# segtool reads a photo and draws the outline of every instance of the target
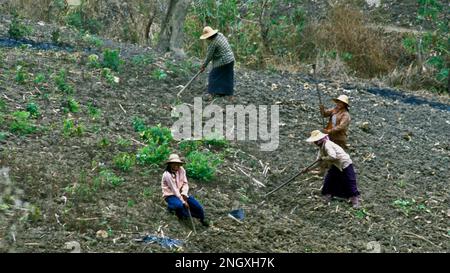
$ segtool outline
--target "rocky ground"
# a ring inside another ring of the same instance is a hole
[[[197,234],[192,233],[190,226],[178,221],[175,216],[167,213],[160,192],[160,182],[163,166],[135,166],[129,173],[114,169],[113,157],[120,152],[134,153],[143,146],[132,126],[133,117],[141,117],[149,127],[158,124],[169,127],[177,120],[171,117],[171,109],[181,103],[193,104],[194,97],[202,97],[207,79],[204,73],[179,99],[176,94],[194,73],[190,65],[156,54],[150,50],[106,41],[105,45],[122,48],[124,63],[116,75],[121,81],[117,84],[107,83],[100,70],[87,66],[87,55],[101,48],[94,48],[88,52],[81,50],[86,45],[66,39],[76,48],[71,52],[17,47],[0,49],[0,97],[5,104],[2,108],[0,154],[0,166],[4,168],[0,188],[3,199],[0,208],[0,252],[69,252],[66,243],[76,241],[84,252],[360,252],[372,251],[391,252],[448,252],[450,248],[449,206],[450,102],[448,98],[431,95],[419,99],[407,91],[397,96],[392,90],[358,82],[335,82],[322,79],[319,87],[326,105],[332,107],[330,99],[344,93],[350,96],[352,121],[349,134],[349,151],[354,163],[363,200],[361,209],[355,211],[343,200],[334,200],[329,205],[321,203],[320,192],[323,177],[312,174],[300,176],[287,186],[265,199],[265,194],[314,160],[317,148],[304,142],[311,130],[321,128],[315,84],[309,75],[254,71],[238,68],[236,72],[236,104],[278,105],[280,110],[280,142],[277,150],[263,153],[257,141],[233,141],[225,148],[206,146],[202,148],[226,155],[216,178],[208,183],[190,179],[191,192],[204,206],[213,226],[207,229],[196,223]],[[9,132],[10,113],[25,109],[30,101],[39,104],[41,115],[32,122],[39,128],[34,134],[20,135]],[[67,83],[74,87],[73,98],[80,104],[78,113],[64,113],[68,96],[57,90],[53,79],[63,67],[67,72]],[[98,191],[81,193],[71,190],[82,185],[92,185],[106,167],[125,180],[120,186],[103,185]],[[135,241],[146,234],[155,234],[183,240],[183,248],[167,249],[155,244],[144,244]],[[68,118],[86,128],[81,136],[64,136],[63,125]],[[228,211],[243,208],[246,218],[240,224],[228,217]],[[18,65],[23,66],[29,77],[22,85],[16,81]],[[32,81],[41,72],[48,80],[38,85]],[[229,100],[220,98],[209,102],[225,107]],[[90,104],[102,111],[99,115],[90,114]],[[41,39],[49,42],[49,30],[43,30]],[[163,70],[167,77],[155,77],[154,71]],[[6,36],[6,29],[2,23],[0,37]],[[266,177],[263,173],[267,165],[270,169]],[[178,146],[173,141],[172,147],[175,152]],[[254,179],[266,186],[260,186]]]

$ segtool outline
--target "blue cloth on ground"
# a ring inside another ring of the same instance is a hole
[[[181,247],[183,243],[181,240],[173,239],[167,237],[163,237],[152,235],[146,235],[142,240],[142,242],[149,243],[157,243],[161,245],[162,247],[167,248],[177,247]]]
[[[243,209],[236,209],[238,210],[234,210],[229,213],[229,215],[233,217],[238,220],[242,221],[245,218],[244,211]]]

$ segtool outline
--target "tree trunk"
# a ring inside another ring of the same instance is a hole
[[[158,49],[164,52],[173,51],[176,55],[185,56],[183,49],[183,28],[185,19],[191,0],[170,0],[166,15],[164,19],[161,27],[160,38],[158,44]]]

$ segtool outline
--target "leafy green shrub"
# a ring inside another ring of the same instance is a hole
[[[68,94],[72,94],[73,92],[73,87],[66,82],[67,78],[66,71],[65,69],[61,69],[58,73],[55,78],[55,83],[60,91],[65,93]]]
[[[39,108],[37,104],[33,102],[27,104],[26,111],[29,112],[31,117],[34,118],[38,118],[40,115]]]
[[[220,148],[226,147],[229,145],[229,141],[227,140],[222,136],[219,136],[213,135],[205,138],[203,141],[206,145],[209,145]]]
[[[145,130],[141,132],[141,136],[144,141],[147,142],[153,141],[159,144],[166,144],[173,140],[173,137],[170,129],[166,127],[161,127],[161,124],[156,125],[158,126],[154,126]]]
[[[178,146],[181,151],[187,156],[192,152],[195,151],[197,151],[200,147],[202,143],[201,141],[195,140],[184,140],[180,142],[179,142]]]
[[[28,35],[29,35],[32,33],[32,29],[19,21],[17,16],[14,16],[14,17],[9,27],[8,33],[10,38],[17,39],[21,39]]]
[[[10,126],[10,128],[11,132],[20,134],[24,135],[25,134],[30,134],[36,131],[36,127],[32,124],[31,124],[29,120],[30,116],[30,112],[21,111],[17,111],[19,112],[14,112],[12,115],[13,120]]]
[[[142,132],[146,130],[146,126],[143,119],[142,119],[138,117],[134,117],[132,123],[133,129],[134,127],[135,132]]]
[[[159,144],[155,141],[151,139],[149,139],[146,146],[145,147],[140,149],[137,154],[136,157],[137,157],[137,161],[141,164],[159,164],[165,161],[168,157],[170,153],[170,149],[167,143],[165,143],[161,145]]]
[[[206,181],[210,181],[214,176],[218,166],[223,162],[219,157],[214,154],[210,152],[204,152],[192,151],[187,157],[186,171],[188,176],[199,180]]]
[[[116,167],[117,168],[125,172],[130,170],[134,164],[135,162],[135,157],[130,155],[127,153],[119,153],[114,159],[114,163]]]
[[[448,20],[446,20],[448,13],[448,9],[437,1],[435,0],[418,0],[419,7],[417,13],[417,20],[419,25],[427,25],[431,28],[417,37],[406,37],[413,40],[412,52],[417,56],[421,56],[423,62],[431,69],[430,73],[435,82],[431,83],[433,88],[439,91],[448,92],[449,62],[450,57],[449,40],[450,29],[449,28]],[[427,81],[423,81],[423,85],[428,87]]]
[[[114,50],[106,49],[103,52],[103,62],[102,64],[104,68],[109,68],[117,72],[119,69],[121,63],[119,51],[118,50]]]

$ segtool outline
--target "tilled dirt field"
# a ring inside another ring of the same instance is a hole
[[[66,242],[78,241],[82,252],[363,252],[371,251],[392,252],[448,252],[450,248],[449,204],[450,116],[448,97],[427,96],[422,104],[410,104],[408,92],[403,99],[372,94],[380,88],[361,84],[324,81],[319,85],[326,105],[332,107],[330,99],[344,93],[350,96],[352,121],[349,136],[349,151],[357,171],[359,188],[362,194],[362,209],[354,210],[345,201],[335,200],[327,206],[320,199],[321,175],[307,174],[299,177],[290,184],[267,198],[263,195],[315,160],[316,148],[304,141],[312,130],[320,128],[317,94],[312,80],[306,75],[252,71],[238,68],[236,72],[236,100],[231,104],[278,105],[280,110],[280,140],[278,148],[272,152],[261,152],[259,143],[251,141],[232,141],[225,151],[225,160],[214,180],[208,183],[190,180],[191,192],[204,206],[213,226],[206,229],[196,222],[197,234],[192,233],[190,227],[168,214],[160,193],[160,181],[164,166],[137,166],[127,173],[113,169],[113,157],[120,152],[134,153],[143,146],[132,126],[133,117],[142,117],[149,126],[159,124],[169,127],[177,120],[170,115],[172,108],[181,103],[193,104],[194,97],[201,97],[206,87],[206,74],[202,75],[179,99],[176,94],[194,72],[175,69],[182,64],[154,56],[152,62],[132,62],[129,55],[118,74],[121,83],[112,86],[106,83],[99,70],[87,67],[85,53],[11,48],[1,48],[0,98],[5,102],[5,120],[0,127],[5,137],[0,143],[0,166],[9,168],[10,181],[4,178],[0,190],[15,201],[15,207],[0,207],[0,252],[68,252]],[[34,121],[39,128],[36,133],[24,136],[8,133],[7,114],[24,109],[31,100],[40,105],[41,116]],[[109,168],[126,181],[118,187],[105,186],[88,196],[73,193],[69,189],[76,184],[92,184],[102,168]],[[66,68],[68,83],[74,86],[73,98],[81,104],[79,113],[66,114],[63,109],[67,97],[56,89],[51,76],[62,68]],[[143,244],[135,241],[146,234],[159,234],[185,241],[182,249],[165,249],[156,244]],[[46,73],[49,83],[37,87],[30,79],[23,85],[15,82],[16,68],[20,62],[30,74]],[[63,133],[63,121],[69,118],[86,127],[83,136],[66,137]],[[241,224],[226,216],[227,212],[243,207],[246,217]],[[88,114],[89,102],[101,109],[101,115],[94,118]],[[168,78],[158,80],[150,75],[156,69],[164,69]],[[220,98],[208,102],[224,107],[230,103],[227,99]],[[267,178],[262,174],[265,166],[270,168]],[[252,178],[262,182],[267,187],[259,187]],[[99,229],[107,232],[104,237],[98,235]],[[213,151],[218,148],[204,147]]]

